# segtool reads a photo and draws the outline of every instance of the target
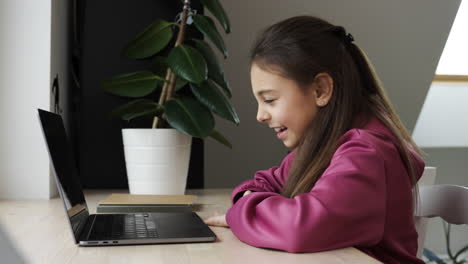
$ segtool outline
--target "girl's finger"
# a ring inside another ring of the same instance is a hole
[[[209,217],[208,219],[204,220],[205,224],[209,225],[214,226],[228,227],[228,225],[225,219],[225,215],[221,215],[217,216]]]

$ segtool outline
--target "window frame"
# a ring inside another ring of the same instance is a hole
[[[433,80],[433,82],[468,82],[468,75],[444,75],[436,74]]]

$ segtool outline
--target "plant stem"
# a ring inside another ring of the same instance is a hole
[[[449,257],[452,261],[456,261],[451,251],[450,242],[451,224],[443,222],[444,229],[446,241],[447,252]]]
[[[159,100],[159,104],[162,105],[173,96],[176,82],[176,77],[169,67],[166,74],[166,81],[163,86],[161,94]],[[184,3],[182,15],[177,38],[174,48],[182,44],[184,40],[186,23],[188,15],[188,12],[190,8],[190,0],[184,0]],[[159,119],[157,116],[154,116],[152,128],[157,128]]]
[[[176,47],[182,44],[185,38],[186,26],[187,19],[188,15],[188,12],[190,8],[190,0],[184,0],[184,4],[181,21],[181,25],[180,25],[178,34],[175,46]],[[174,73],[173,72],[169,81],[168,91],[167,95],[166,100],[169,100],[173,95],[176,82],[176,77]]]
[[[163,86],[161,94],[159,98],[159,105],[163,105],[164,104],[168,88],[167,89],[168,84],[166,81]],[[159,117],[157,116],[155,116],[153,120],[152,128],[157,128],[158,126]],[[170,69],[171,68],[168,68],[166,74],[165,80],[169,80],[172,73]]]
[[[166,95],[166,101],[168,101],[173,95],[174,90],[176,82],[176,75],[173,73],[171,73],[171,75],[169,79],[168,93]]]

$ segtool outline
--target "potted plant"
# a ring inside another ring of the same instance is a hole
[[[230,102],[231,90],[213,50],[204,40],[186,37],[187,29],[196,30],[212,42],[226,59],[228,54],[223,40],[211,18],[200,14],[190,8],[190,0],[184,0],[182,10],[175,23],[157,19],[124,48],[124,55],[134,59],[153,59],[151,70],[121,74],[104,81],[102,87],[105,91],[114,95],[135,99],[119,107],[112,112],[112,116],[128,121],[136,118],[152,116],[152,128],[122,129],[123,142],[130,193],[135,194],[183,194],[185,190],[189,161],[192,137],[201,138],[210,137],[230,148],[231,144],[221,133],[214,129],[215,124],[213,113],[238,125],[239,121],[238,115]],[[221,4],[216,0],[201,0],[202,4],[218,21],[226,33],[230,33],[230,22]],[[176,43],[170,46],[171,40]]]

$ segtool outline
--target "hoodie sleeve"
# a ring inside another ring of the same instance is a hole
[[[269,169],[256,172],[253,179],[250,179],[243,182],[234,189],[231,196],[231,201],[233,205],[242,195],[245,191],[249,190],[255,192],[270,192],[279,193],[282,189],[285,182],[287,178],[288,173],[292,163],[294,152],[291,152],[285,157],[279,166],[275,166]]]
[[[329,167],[325,171],[310,192],[298,195],[293,198],[286,198],[275,192],[276,189],[253,193],[239,199],[227,212],[226,219],[233,233],[243,242],[258,247],[271,248],[293,252],[315,252],[351,246],[370,246],[375,244],[382,238],[385,215],[386,194],[384,161],[378,150],[364,140],[350,140],[341,145],[334,154]]]

